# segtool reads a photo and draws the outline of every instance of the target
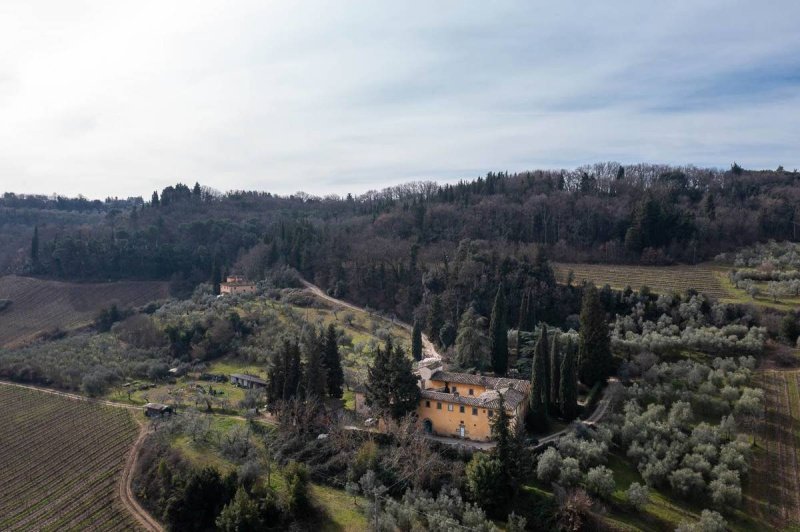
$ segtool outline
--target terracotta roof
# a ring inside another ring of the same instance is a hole
[[[477,396],[467,396],[459,394],[447,393],[436,390],[429,390],[421,390],[421,398],[426,399],[461,404],[477,407],[496,409],[500,407],[500,391],[492,390],[483,393]],[[508,409],[515,409],[525,398],[525,394],[510,387],[502,392],[505,404]]]
[[[440,370],[435,372],[431,376],[431,380],[435,380],[444,381],[450,383],[479,385],[489,389],[513,388],[522,391],[527,391],[531,385],[527,380],[494,377],[465,373],[459,373]]]
[[[524,400],[530,389],[530,384],[527,380],[494,377],[464,373],[451,372],[440,370],[433,373],[429,380],[445,381],[448,385],[457,384],[464,384],[485,387],[486,391],[477,396],[473,396],[450,393],[446,393],[441,389],[429,389],[422,392],[424,398],[495,409],[500,407],[500,394],[502,394],[507,408],[514,409]]]

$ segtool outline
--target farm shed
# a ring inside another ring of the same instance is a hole
[[[145,415],[148,417],[163,417],[171,415],[173,411],[172,407],[167,405],[156,403],[147,403],[145,406]]]
[[[267,387],[267,382],[259,377],[243,374],[231,374],[230,379],[231,383],[241,387],[250,389],[263,388]]]

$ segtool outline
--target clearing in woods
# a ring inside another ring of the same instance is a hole
[[[731,298],[732,294],[723,286],[720,276],[724,276],[727,270],[724,266],[708,264],[672,266],[649,266],[594,264],[553,263],[558,282],[565,283],[570,270],[574,273],[574,282],[591,281],[599,287],[608,284],[615,289],[624,289],[629,286],[635,291],[646,285],[654,292],[659,293],[677,292],[682,293],[691,288],[719,299]]]
[[[0,347],[11,347],[35,336],[39,333],[57,328],[66,329],[82,326],[91,322],[100,310],[115,303],[122,308],[142,305],[148,302],[169,297],[168,284],[164,282],[148,281],[136,282],[92,283],[80,284],[36,279],[11,275],[0,277],[0,299],[10,300],[11,304],[0,312]]]
[[[130,450],[139,433],[139,426],[128,409],[72,399],[55,394],[8,385],[0,385],[0,500],[0,530],[133,530],[141,528],[120,499],[119,482]]]
[[[765,390],[765,417],[757,436],[753,463],[744,494],[746,512],[780,530],[800,526],[800,477],[798,473],[800,441],[800,370],[762,370],[757,373],[757,384]]]

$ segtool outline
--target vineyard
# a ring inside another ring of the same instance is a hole
[[[0,385],[0,511],[0,530],[131,530],[139,528],[119,498],[120,476],[129,450],[139,431],[139,427],[128,410],[7,385]]]
[[[636,291],[646,284],[653,292],[660,293],[678,292],[682,293],[691,288],[719,299],[732,297],[718,277],[723,270],[707,264],[657,267],[653,266],[614,265],[604,264],[580,264],[554,263],[554,267],[558,282],[566,282],[570,270],[574,275],[574,282],[590,281],[599,286],[608,284],[615,289],[623,289],[629,286]]]
[[[68,329],[89,323],[101,309],[115,303],[122,307],[142,305],[150,301],[168,297],[167,283],[161,282],[126,282],[79,284],[44,280],[15,276],[0,277],[0,300],[10,300],[10,305],[0,312],[0,347],[17,344],[41,332],[57,328]]]
[[[766,405],[766,417],[762,426],[762,431],[757,440],[757,450],[745,496],[747,513],[777,528],[788,528],[800,525],[800,477],[798,473],[800,441],[797,434],[800,429],[800,371],[774,371],[768,370],[760,372],[758,385],[765,389]]]

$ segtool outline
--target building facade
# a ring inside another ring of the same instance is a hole
[[[243,276],[228,276],[226,282],[220,283],[220,294],[247,294],[256,292],[257,288],[255,283],[248,281]]]

